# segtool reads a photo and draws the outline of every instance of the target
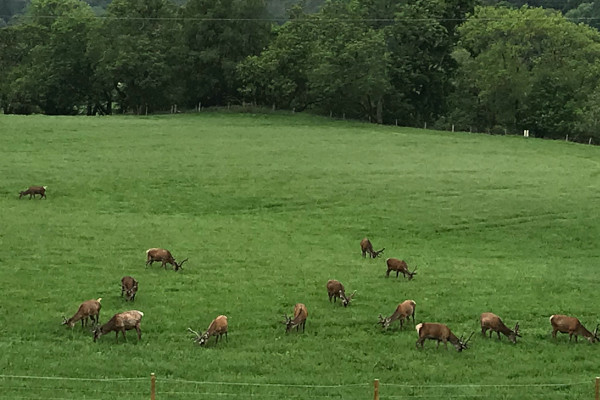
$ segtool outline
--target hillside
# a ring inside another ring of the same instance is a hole
[[[600,218],[596,210],[600,170],[597,147],[554,141],[376,126],[306,116],[202,113],[176,116],[86,118],[0,115],[2,138],[0,208],[4,299],[0,307],[0,389],[5,397],[111,398],[126,391],[129,398],[147,398],[150,372],[157,373],[159,398],[181,399],[213,397],[371,398],[372,379],[380,379],[382,398],[414,398],[469,397],[537,399],[591,397],[599,348],[582,339],[572,344],[566,335],[550,338],[549,315],[563,313],[576,316],[591,330],[599,323],[596,269]],[[416,300],[416,322],[444,322],[458,335],[475,333],[469,349],[461,353],[427,342],[423,351],[415,348],[417,336],[412,323],[383,332],[377,324],[379,314],[390,315],[398,303],[406,299]],[[125,343],[110,333],[94,344],[88,328],[61,326],[62,317],[73,315],[82,301],[102,297],[101,323],[122,310],[143,310],[142,341],[130,330]],[[519,321],[522,337],[516,345],[480,335],[478,317],[484,310],[499,314],[511,328]],[[203,331],[219,313],[229,316],[229,339],[203,348],[194,345],[186,328]],[[167,247],[177,259],[190,258],[181,272],[144,266],[146,248]],[[299,301],[307,305],[309,315],[305,332],[285,334],[281,321]],[[338,278],[355,297],[348,308],[327,301],[326,280]],[[413,280],[385,276],[385,257],[400,257],[419,272]],[[127,274],[139,279],[140,288],[133,305],[120,298],[120,279]],[[18,200],[18,192],[30,185],[48,185],[47,200]],[[361,258],[359,241],[367,235],[384,256],[374,260]]]

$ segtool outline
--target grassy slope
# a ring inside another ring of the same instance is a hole
[[[0,264],[2,268],[0,314],[0,368],[1,374],[85,377],[137,377],[157,373],[160,391],[212,392],[278,396],[370,398],[369,381],[380,378],[383,396],[424,396],[428,398],[481,395],[491,398],[574,398],[592,393],[591,380],[597,373],[597,345],[569,344],[566,335],[550,341],[548,316],[559,312],[577,316],[591,329],[600,321],[597,267],[599,155],[599,148],[523,138],[444,133],[331,121],[306,116],[205,114],[180,116],[88,118],[0,116],[0,222]],[[445,322],[458,334],[478,331],[478,315],[485,310],[497,313],[511,326],[520,321],[523,338],[517,346],[475,335],[471,349],[461,354],[439,349],[430,341],[423,352],[415,349],[416,332],[411,328],[382,333],[376,323],[378,313],[390,314],[399,302],[410,297],[417,302],[417,321]],[[60,327],[61,316],[74,313],[81,301],[103,296],[101,321],[130,307],[144,311],[143,340],[138,344],[131,332],[128,344],[115,344],[112,334],[94,345],[87,330]],[[377,248],[386,247],[385,256],[403,258],[420,269],[413,282],[385,278],[384,260],[362,260],[358,242],[367,235]],[[220,313],[230,316],[229,343],[194,349],[185,328],[203,329]],[[164,382],[164,378],[200,381],[273,382],[292,384],[365,384],[355,388],[317,389],[205,386]],[[69,398],[79,392],[95,398],[114,398],[108,391],[115,384],[68,384],[62,389],[44,390],[46,383],[27,382],[27,394]],[[144,267],[145,249],[157,246],[171,249],[176,258],[190,257],[183,273]],[[519,390],[504,388],[401,388],[388,385],[511,384],[586,382],[590,385]],[[298,301],[308,305],[307,333],[285,335],[280,320]],[[333,277],[342,281],[348,290],[358,290],[354,303],[346,309],[328,303],[324,283]],[[140,291],[133,307],[119,297],[119,279],[128,273],[140,280]],[[32,184],[49,185],[47,201],[17,200],[17,192]],[[0,398],[24,394],[17,380],[0,380]],[[206,396],[172,393],[168,398],[201,398]]]

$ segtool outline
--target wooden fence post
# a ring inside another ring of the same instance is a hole
[[[151,400],[155,400],[156,399],[155,394],[155,386],[156,378],[154,373],[151,373]]]
[[[600,377],[596,377],[595,382],[595,400],[600,400]]]
[[[376,379],[374,381],[374,400],[379,400],[379,381],[380,380]],[[597,377],[597,381],[598,382],[598,379]],[[597,383],[597,385],[599,384]]]

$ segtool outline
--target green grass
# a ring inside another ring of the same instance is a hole
[[[559,312],[576,316],[591,330],[599,321],[598,267],[600,148],[569,143],[460,133],[447,133],[328,120],[309,116],[206,113],[180,116],[86,118],[0,115],[0,267],[0,375],[0,398],[115,398],[120,393],[132,399],[148,399],[150,372],[157,373],[159,399],[231,398],[372,398],[372,379],[381,379],[381,398],[574,399],[592,396],[600,348],[584,340],[571,344],[565,334],[552,341],[548,317]],[[446,323],[458,335],[475,331],[471,348],[461,354],[427,342],[423,351],[415,349],[416,333],[412,326],[383,332],[376,323],[378,314],[389,315],[405,298],[417,301],[416,321]],[[102,297],[102,323],[118,312],[134,308],[144,312],[141,343],[130,330],[127,344],[110,334],[93,343],[88,329],[61,327],[62,315],[72,315],[83,300]],[[480,336],[477,316],[484,311],[496,312],[511,328],[519,320],[523,337],[517,345]],[[229,341],[202,348],[194,346],[186,329],[204,330],[219,313],[229,316]],[[144,266],[146,248],[168,247],[177,259],[190,258],[180,273]],[[281,315],[291,313],[296,302],[306,303],[309,313],[305,334],[285,334]],[[348,309],[328,303],[325,283],[336,278],[357,294]],[[419,270],[413,281],[385,277],[385,257],[400,257]],[[120,299],[120,278],[132,274],[141,284],[134,305]],[[115,382],[15,379],[5,375],[145,379]],[[376,248],[387,248],[381,260],[362,259],[358,242],[367,235]],[[48,185],[47,200],[18,200],[18,192],[30,185]],[[278,383],[283,386],[198,384],[190,382]],[[501,386],[584,382],[568,386]],[[472,384],[498,387],[440,387]],[[317,385],[333,387],[297,387],[284,385]]]

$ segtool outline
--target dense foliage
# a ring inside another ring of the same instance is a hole
[[[7,113],[86,114],[143,113],[174,109],[241,104],[250,104],[301,111],[309,109],[315,112],[382,123],[466,129],[501,133],[517,133],[527,128],[538,137],[600,138],[597,131],[600,108],[597,91],[600,80],[600,35],[596,29],[576,21],[595,22],[596,5],[575,0],[566,2],[538,1],[543,8],[520,7],[520,1],[505,2],[468,0],[338,0],[299,2],[278,2],[263,0],[192,0],[176,2],[169,0],[122,0],[86,2],[79,0],[32,0],[25,13],[0,31],[0,107]],[[288,8],[287,23],[273,17],[274,3]],[[99,18],[97,8],[104,10]]]

